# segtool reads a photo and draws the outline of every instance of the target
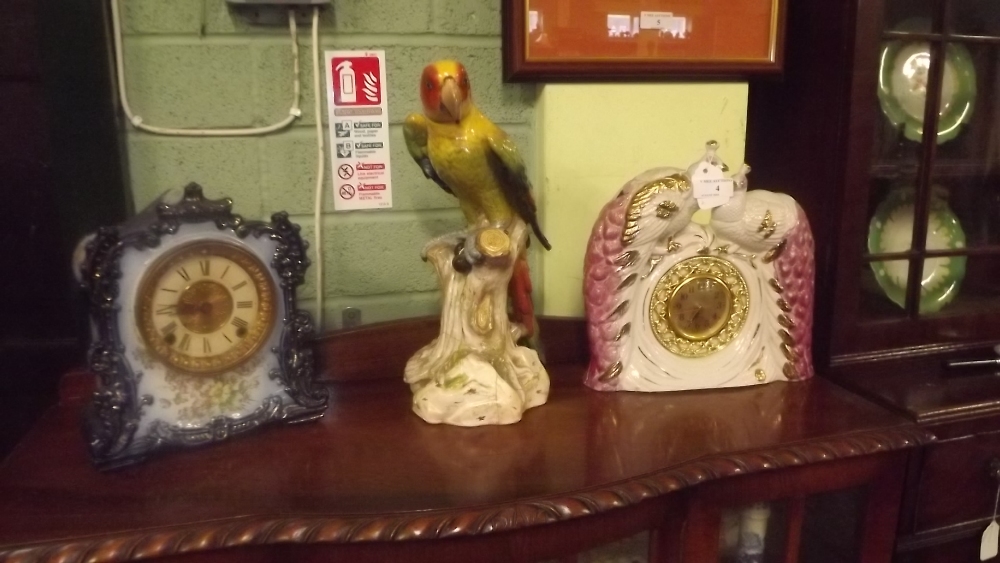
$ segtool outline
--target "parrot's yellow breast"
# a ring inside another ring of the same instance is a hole
[[[430,123],[428,131],[428,156],[435,171],[452,190],[470,223],[484,216],[491,223],[508,221],[513,215],[513,210],[507,202],[494,171],[489,162],[491,150],[488,136],[502,133],[496,126],[477,111],[473,111],[462,122],[454,124]]]

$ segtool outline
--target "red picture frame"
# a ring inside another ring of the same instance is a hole
[[[759,74],[776,74],[782,72],[786,0],[503,0],[503,58],[505,79],[514,82],[563,81],[667,80],[681,78],[713,78],[734,79]]]

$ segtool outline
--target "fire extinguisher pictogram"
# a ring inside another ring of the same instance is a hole
[[[334,94],[334,104],[338,106],[367,106],[380,105],[382,101],[382,87],[381,78],[382,74],[378,57],[336,57],[331,60],[334,76],[333,84]]]
[[[356,103],[356,87],[355,72],[352,67],[352,61],[346,60],[341,62],[336,66],[336,70],[338,77],[340,103]]]

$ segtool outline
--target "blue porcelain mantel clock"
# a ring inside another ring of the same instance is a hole
[[[99,381],[87,413],[86,430],[91,458],[99,468],[111,468],[139,461],[155,450],[171,446],[189,446],[217,442],[272,422],[298,422],[321,417],[327,404],[326,389],[313,385],[313,361],[307,343],[314,329],[309,314],[296,308],[296,287],[302,283],[309,263],[305,255],[306,244],[285,213],[273,214],[271,222],[249,221],[231,212],[232,200],[206,200],[199,185],[190,183],[179,203],[160,203],[121,227],[101,228],[88,244],[81,275],[91,301],[92,340],[87,363]]]

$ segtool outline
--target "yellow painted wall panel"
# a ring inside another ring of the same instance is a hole
[[[536,147],[540,170],[536,175],[542,210],[542,226],[554,249],[542,256],[542,310],[545,315],[582,316],[584,311],[582,293],[583,261],[587,240],[599,211],[628,180],[644,170],[659,166],[686,167],[703,154],[705,141],[716,140],[721,144],[719,155],[735,171],[744,157],[747,87],[745,83],[666,84],[547,85],[542,90],[536,110]]]

